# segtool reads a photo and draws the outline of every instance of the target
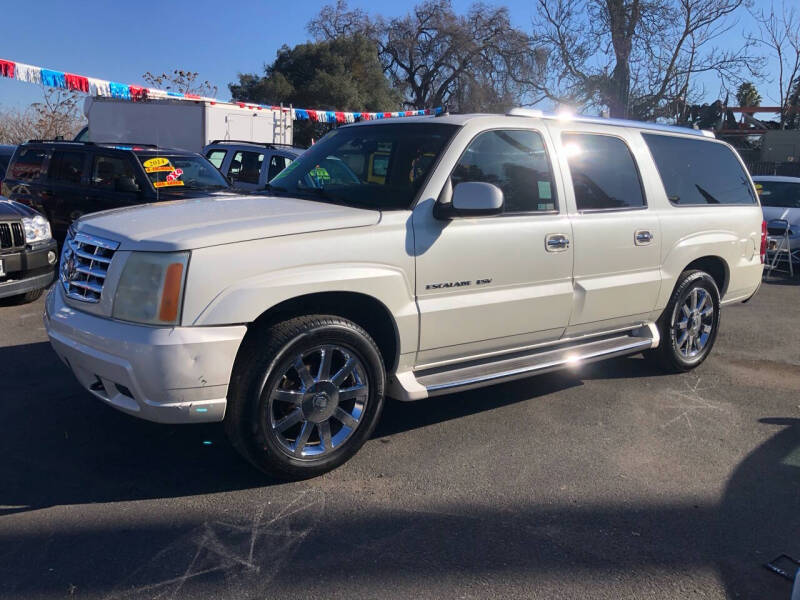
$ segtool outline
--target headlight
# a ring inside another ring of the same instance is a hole
[[[52,236],[49,222],[42,215],[37,215],[33,217],[23,217],[22,221],[25,232],[26,243],[32,243],[50,240]]]
[[[174,325],[179,322],[182,302],[184,284],[189,257],[189,252],[162,253],[158,252],[132,252],[126,263],[116,290],[112,313],[114,318],[143,324]]]

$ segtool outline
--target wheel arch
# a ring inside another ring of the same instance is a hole
[[[714,279],[720,294],[720,299],[725,295],[730,277],[730,267],[725,259],[716,255],[706,255],[692,261],[683,268],[682,272],[690,270],[700,270],[706,272]]]
[[[287,299],[267,309],[248,325],[248,332],[241,344],[237,358],[238,363],[241,354],[247,350],[249,343],[255,336],[255,331],[260,331],[278,322],[295,317],[310,314],[331,314],[350,320],[364,328],[374,340],[380,351],[387,373],[394,370],[398,362],[400,351],[400,337],[397,324],[390,311],[383,302],[374,297],[364,293],[347,291],[326,291],[301,295]]]

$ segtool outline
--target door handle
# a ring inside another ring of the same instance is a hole
[[[646,245],[653,241],[653,236],[651,232],[646,230],[639,230],[635,232],[635,241],[636,245]]]
[[[562,252],[569,248],[569,240],[567,236],[563,234],[548,234],[545,239],[545,244],[547,252]]]

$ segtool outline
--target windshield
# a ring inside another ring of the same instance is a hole
[[[768,206],[790,208],[800,208],[800,183],[771,181],[756,181],[755,183],[759,198],[762,206]]]
[[[340,128],[329,133],[270,181],[270,190],[362,207],[380,209],[408,209],[439,156],[459,126],[431,122],[427,123],[383,124]]]
[[[166,155],[154,156],[150,154],[136,154],[141,163],[152,185],[158,192],[165,191],[197,190],[212,191],[230,188],[228,182],[212,164],[204,157],[197,155]]]

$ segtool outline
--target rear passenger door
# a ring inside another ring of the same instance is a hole
[[[632,325],[647,320],[657,301],[661,283],[660,260],[660,223],[655,210],[649,207],[632,146],[639,152],[646,151],[637,132],[615,134],[603,132],[573,132],[561,131],[560,139],[563,170],[574,201],[571,214],[574,250],[574,298],[566,337]]]
[[[86,172],[89,154],[85,151],[74,149],[61,149],[55,148],[52,153],[49,163],[46,180],[40,192],[43,205],[47,207],[47,215],[50,221],[54,236],[59,241],[63,240],[71,223],[84,214],[92,211],[87,210],[87,181]]]
[[[270,158],[264,183],[266,184],[270,181],[292,162],[292,159],[278,154],[273,154]]]
[[[231,180],[235,188],[247,190],[255,190],[259,188],[259,181],[261,172],[261,168],[264,161],[264,153],[252,151],[236,151],[233,156],[226,174]]]

